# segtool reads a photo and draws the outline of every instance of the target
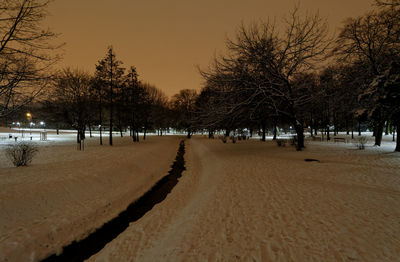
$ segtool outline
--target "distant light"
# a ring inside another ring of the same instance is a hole
[[[102,125],[97,126],[100,128],[101,126]]]
[[[31,126],[35,126],[35,123],[31,122],[30,123]]]
[[[42,120],[40,123],[40,125],[44,125],[45,124]]]
[[[17,125],[20,126],[20,122],[17,122]]]
[[[12,122],[13,125],[15,125],[15,122]]]
[[[32,116],[31,113],[27,112],[29,113],[26,113],[27,118],[28,117],[31,117]]]
[[[292,126],[288,127],[291,129],[292,129]]]

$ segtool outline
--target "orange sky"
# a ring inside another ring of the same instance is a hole
[[[223,52],[226,38],[234,35],[235,29],[241,22],[248,23],[261,19],[276,18],[278,23],[280,18],[299,1],[289,0],[57,0],[50,5],[50,15],[46,21],[52,30],[62,34],[58,40],[66,42],[64,59],[60,62],[59,67],[70,66],[77,67],[93,73],[96,62],[104,57],[108,45],[113,45],[118,58],[123,61],[126,68],[132,65],[136,66],[141,80],[154,84],[169,96],[173,95],[181,89],[200,89],[202,80],[197,70],[196,65],[206,68],[214,54]],[[343,20],[348,17],[360,15],[370,9],[374,0],[300,0],[301,10],[319,11],[322,16],[327,18],[332,31],[340,27]]]

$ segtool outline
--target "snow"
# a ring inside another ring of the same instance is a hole
[[[396,261],[400,256],[400,153],[395,153],[391,136],[385,136],[381,147],[374,147],[372,137],[366,133],[369,140],[365,150],[358,150],[353,143],[306,141],[306,150],[298,152],[291,146],[279,147],[273,141],[261,142],[255,139],[224,144],[218,139],[210,140],[198,135],[186,141],[186,168],[179,182],[165,200],[157,205],[143,217],[135,222],[97,254],[91,257],[89,261],[339,261],[343,260],[380,261]],[[129,138],[117,139],[115,147],[97,146],[98,139],[90,139],[84,152],[76,151],[72,138],[63,142],[37,142],[40,147],[39,153],[30,167],[14,168],[0,156],[0,261],[37,261],[75,239],[81,238],[117,214],[146,191],[167,172],[176,154],[180,137],[150,137],[146,142],[133,145]],[[304,162],[306,158],[316,159],[321,162]]]
[[[264,143],[253,140],[224,144],[220,141],[196,138],[187,142],[186,164],[187,168],[180,181],[165,201],[156,206],[140,220],[131,224],[129,228],[93,257],[89,261],[335,261],[350,260],[373,261],[396,261],[400,255],[400,155],[384,148],[367,147],[365,151],[357,150],[353,144],[308,142],[306,151],[297,152],[291,147],[278,148],[272,141]],[[321,162],[305,162],[304,158],[315,158]]]
[[[61,248],[74,240],[83,238],[122,211],[132,202],[152,187],[159,179],[167,174],[175,157],[180,139],[176,137],[151,137],[144,141],[134,144],[129,137],[123,138],[115,138],[113,147],[105,145],[99,147],[97,138],[87,139],[85,151],[76,151],[75,135],[62,134],[60,141],[34,141],[39,147],[39,152],[29,167],[14,168],[5,157],[4,153],[0,151],[0,261],[37,261],[63,249]],[[5,145],[0,145],[0,149],[4,149]]]

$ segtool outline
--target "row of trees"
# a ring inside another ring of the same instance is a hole
[[[310,127],[312,135],[324,129],[329,137],[330,126],[334,127],[335,135],[340,129],[352,133],[356,128],[360,132],[361,122],[373,127],[376,145],[380,145],[385,124],[386,132],[400,129],[399,53],[400,49],[400,0],[376,0],[374,9],[363,16],[348,19],[337,38],[330,36],[326,21],[317,15],[302,14],[297,6],[284,20],[281,28],[270,22],[239,26],[235,39],[227,40],[227,55],[216,57],[207,70],[199,70],[206,82],[199,95],[193,90],[183,90],[170,100],[156,87],[140,82],[135,67],[123,68],[112,47],[108,48],[106,56],[97,63],[94,76],[76,69],[66,69],[54,75],[49,69],[59,58],[52,53],[61,45],[50,45],[56,34],[41,28],[40,24],[45,16],[49,0],[3,0],[0,7],[0,117],[7,117],[36,96],[46,87],[43,110],[47,119],[57,124],[62,123],[78,130],[77,140],[80,144],[85,137],[85,130],[95,128],[100,131],[100,144],[103,144],[102,135],[106,127],[109,132],[109,145],[113,144],[112,130],[124,131],[129,128],[133,141],[139,141],[138,132],[156,128],[161,132],[170,127],[186,130],[189,138],[194,131],[207,129],[211,137],[215,130],[225,129],[227,137],[231,131],[247,128],[262,130],[262,137],[264,141],[267,128],[272,128],[275,137],[278,124],[293,127],[298,137],[297,150],[304,148],[304,127]],[[398,138],[396,150],[400,152],[400,142]]]
[[[109,132],[109,145],[113,144],[112,130],[119,130],[121,133],[129,127],[133,141],[139,141],[138,131],[145,132],[149,129],[157,129],[161,132],[171,126],[186,128],[188,115],[182,112],[184,106],[179,94],[170,102],[162,91],[151,85],[139,81],[135,67],[131,67],[126,71],[122,66],[122,62],[118,60],[112,47],[108,48],[106,56],[96,64],[95,74],[91,75],[80,70],[68,68],[55,74],[52,67],[61,57],[56,53],[63,44],[54,44],[57,34],[47,29],[43,28],[42,23],[47,14],[47,10],[51,0],[0,0],[0,117],[6,124],[12,119],[21,120],[25,117],[23,113],[27,106],[35,111],[36,116],[41,115],[48,125],[72,127],[78,131],[77,140],[80,145],[85,136],[85,130],[95,128],[100,131],[100,144],[104,144],[102,135],[106,128]],[[186,96],[184,91],[181,95]]]
[[[326,129],[329,137],[329,129],[333,124],[335,134],[340,130],[352,131],[364,121],[373,126],[376,145],[380,145],[384,126],[400,128],[399,108],[400,102],[399,80],[400,22],[400,5],[398,0],[379,1],[372,11],[360,17],[348,19],[337,38],[330,36],[326,22],[317,15],[300,14],[298,6],[284,20],[282,32],[272,23],[256,23],[249,26],[242,25],[238,30],[235,39],[227,41],[227,55],[216,57],[207,70],[201,70],[205,85],[196,102],[195,121],[199,127],[210,130],[225,129],[228,136],[231,130],[249,127],[261,128],[265,140],[265,129],[271,125],[275,133],[277,124],[291,125],[298,136],[297,150],[304,148],[304,128],[309,126],[314,134],[319,129]],[[400,142],[397,138],[396,151],[400,151]]]
[[[0,117],[6,124],[12,119],[20,119],[24,117],[22,113],[26,106],[35,109],[35,115],[41,115],[49,125],[74,127],[78,132],[77,140],[79,144],[84,138],[86,129],[96,127],[102,134],[106,126],[109,131],[109,145],[113,143],[112,131],[117,129],[121,132],[129,126],[133,141],[139,141],[138,132],[153,128],[162,130],[172,125],[170,121],[177,120],[176,116],[180,113],[170,106],[165,95],[154,86],[140,82],[135,68],[131,67],[126,71],[122,66],[122,62],[117,59],[113,49],[109,48],[105,57],[97,63],[94,76],[77,69],[66,69],[61,72],[54,74],[52,67],[61,57],[56,53],[63,44],[54,44],[57,34],[47,29],[43,28],[42,23],[47,14],[47,9],[52,0],[0,0]],[[103,139],[101,134],[99,143],[103,144]],[[30,103],[35,99],[35,103]]]
[[[80,145],[85,136],[85,132],[88,128],[91,133],[93,127],[100,131],[100,144],[104,144],[102,135],[106,126],[109,133],[109,145],[113,144],[113,131],[118,130],[122,136],[123,132],[129,128],[133,142],[139,142],[138,131],[146,133],[150,129],[165,129],[172,124],[168,122],[170,113],[167,96],[154,86],[139,81],[136,69],[132,65],[126,73],[121,61],[117,59],[113,48],[110,46],[105,57],[96,64],[96,70],[93,76],[77,69],[66,68],[54,77],[52,88],[50,88],[44,103],[43,111],[48,119],[52,119],[54,123],[64,123],[77,130],[77,141]]]

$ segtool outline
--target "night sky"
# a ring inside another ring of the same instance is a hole
[[[154,84],[170,96],[182,89],[200,89],[202,80],[195,65],[206,68],[214,54],[223,53],[226,37],[233,37],[237,27],[242,21],[246,24],[260,20],[275,19],[278,26],[282,16],[288,13],[297,1],[291,0],[204,0],[200,1],[180,0],[57,0],[50,5],[50,15],[45,21],[53,31],[63,34],[58,39],[66,43],[64,59],[59,63],[58,67],[69,66],[84,69],[90,72],[94,72],[95,64],[105,56],[107,45],[113,45],[118,58],[123,61],[126,68],[132,65],[136,66],[141,80]],[[331,30],[337,32],[345,18],[358,16],[371,9],[373,0],[301,0],[300,5],[302,11],[308,10],[312,12],[319,11],[320,15],[327,18]]]

